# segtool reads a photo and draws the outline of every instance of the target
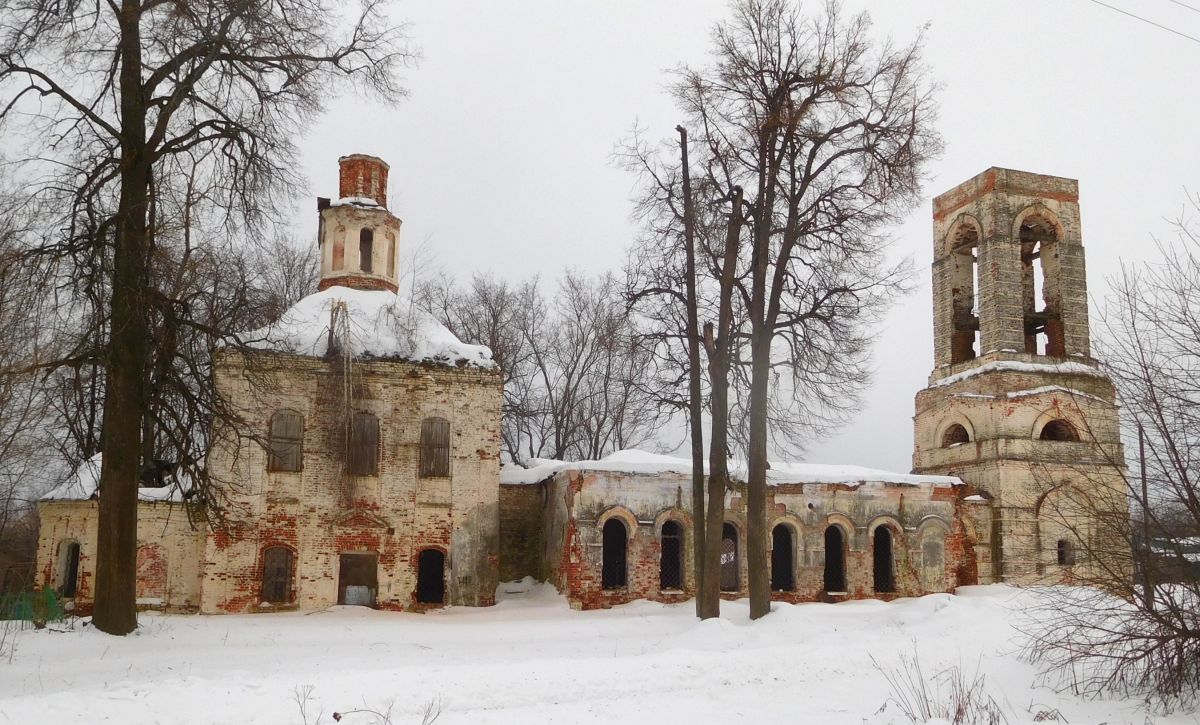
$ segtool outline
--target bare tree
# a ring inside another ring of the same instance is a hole
[[[397,28],[387,21],[377,0],[368,0],[342,34],[338,15],[314,0],[257,1],[207,4],[172,0],[111,2],[12,0],[0,3],[0,81],[5,119],[20,115],[31,133],[32,154],[58,163],[41,188],[62,200],[64,233],[45,251],[59,258],[87,259],[86,272],[103,290],[102,320],[108,332],[101,354],[105,372],[101,448],[103,452],[94,624],[106,633],[125,634],[135,627],[136,494],[141,464],[143,424],[153,363],[151,332],[154,314],[171,320],[176,301],[162,296],[154,283],[155,209],[166,185],[183,183],[174,172],[195,165],[184,178],[197,179],[230,226],[259,224],[270,218],[296,181],[293,140],[339,82],[368,89],[389,102],[403,95],[393,71],[407,58]]]
[[[1111,691],[1154,698],[1162,707],[1194,703],[1200,693],[1200,494],[1200,225],[1200,196],[1191,200],[1191,214],[1177,222],[1178,239],[1160,243],[1161,259],[1138,266],[1127,266],[1112,280],[1101,321],[1100,356],[1119,390],[1130,466],[1110,446],[1102,466],[1090,468],[1075,460],[1064,461],[1079,481],[1045,515],[1064,532],[1058,559],[1082,588],[1046,591],[1038,619],[1026,628],[1031,637],[1028,655],[1062,672],[1072,687],[1087,694]],[[1088,401],[1080,398],[1078,408],[1086,410]]]
[[[37,369],[39,360],[57,355],[54,336],[41,323],[41,316],[46,313],[45,296],[38,291],[37,279],[22,259],[20,239],[30,233],[35,214],[12,189],[6,188],[0,193],[0,329],[4,330],[5,342],[0,348],[0,591],[32,586],[37,535],[36,518],[32,502],[68,472],[51,454],[54,429],[48,424],[46,391]]]
[[[485,275],[476,275],[466,289],[457,288],[452,279],[443,276],[421,287],[419,303],[463,340],[489,345],[503,376],[502,430],[504,453],[514,462],[522,463],[532,458],[595,459],[622,448],[637,446],[651,439],[657,411],[639,384],[650,359],[634,334],[617,279],[607,274],[594,279],[569,271],[561,279],[556,294],[547,302],[536,278],[515,286]]]
[[[846,419],[868,379],[870,331],[891,299],[904,288],[908,263],[888,264],[885,229],[918,201],[925,164],[940,151],[940,139],[933,128],[934,104],[920,59],[921,37],[904,46],[873,42],[866,14],[844,19],[838,2],[827,3],[822,14],[808,18],[787,0],[742,0],[733,5],[732,18],[715,29],[713,67],[681,70],[673,91],[694,135],[697,187],[709,200],[725,202],[724,214],[740,218],[736,235],[725,241],[710,232],[708,275],[732,275],[731,418],[747,420],[747,427],[729,429],[748,455],[748,565],[752,616],[759,617],[770,611],[765,502],[768,448],[791,451]],[[651,197],[669,206],[667,229],[681,214],[674,172],[661,173],[662,164],[644,163],[653,178]],[[725,286],[713,283],[718,299]],[[733,227],[709,224],[711,230]]]

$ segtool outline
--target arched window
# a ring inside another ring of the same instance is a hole
[[[974,359],[979,353],[979,265],[978,261],[979,235],[977,228],[968,223],[959,227],[951,240],[951,251],[950,258],[952,322],[951,363],[959,363]]]
[[[614,517],[605,522],[602,534],[602,585],[604,589],[619,589],[627,586],[627,555],[628,533],[625,525],[619,518]]]
[[[1061,311],[1061,289],[1059,280],[1058,239],[1057,225],[1043,214],[1036,213],[1023,220],[1018,232],[1021,246],[1025,348],[1027,353],[1061,357],[1065,355],[1064,333]]]
[[[876,527],[873,538],[873,577],[874,591],[878,593],[891,593],[895,591],[895,585],[893,555],[893,538],[891,530],[887,526],[881,525]]]
[[[793,553],[794,549],[792,531],[790,527],[784,524],[779,524],[774,527],[772,534],[771,573],[771,587],[773,591],[795,591],[794,558]]]
[[[738,548],[738,533],[736,528],[733,524],[726,522],[723,526],[720,555],[720,590],[727,592],[737,592],[740,588],[740,572]]]
[[[446,477],[450,475],[450,421],[440,418],[429,418],[422,421],[420,455],[420,476],[425,477]]]
[[[359,252],[360,270],[365,273],[373,273],[373,230],[369,228],[360,229]]]
[[[955,423],[947,428],[942,437],[942,447],[947,448],[956,445],[966,443],[970,441],[969,433],[963,425]]]
[[[445,561],[444,553],[436,549],[424,549],[418,556],[417,600],[421,603],[442,604],[445,599],[445,585],[444,581]]]
[[[378,475],[378,454],[379,432],[378,418],[370,413],[361,412],[355,414],[352,420],[348,450],[348,472],[355,475]]]
[[[1048,422],[1042,429],[1039,436],[1040,440],[1057,441],[1078,441],[1079,437],[1074,427],[1068,422],[1064,420],[1059,419]]]
[[[76,596],[78,584],[80,557],[81,550],[78,541],[64,541],[59,544],[56,589],[63,598],[72,598]]]
[[[262,601],[274,604],[286,604],[292,602],[292,586],[294,566],[294,554],[289,548],[282,546],[272,546],[265,549],[263,555],[262,586]]]
[[[1065,566],[1075,565],[1076,561],[1075,551],[1074,547],[1070,541],[1066,539],[1061,539],[1057,541],[1057,564]]]
[[[845,536],[840,526],[830,524],[826,529],[824,535],[825,560],[824,565],[823,581],[824,591],[828,593],[842,593],[847,590],[846,571]]]
[[[303,418],[298,412],[290,410],[279,410],[271,417],[268,470],[273,471],[301,471],[303,462]]]
[[[683,586],[683,574],[682,547],[683,531],[682,527],[678,522],[671,520],[664,523],[661,530],[660,553],[660,589],[665,590],[681,590]]]

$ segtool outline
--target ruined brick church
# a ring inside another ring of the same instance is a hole
[[[590,462],[549,462],[529,469],[500,465],[501,379],[486,348],[466,344],[398,298],[399,221],[387,207],[388,164],[374,157],[355,155],[341,158],[339,200],[319,200],[320,285],[271,329],[253,334],[250,351],[217,351],[212,378],[216,389],[257,431],[215,429],[207,467],[223,488],[231,516],[219,525],[200,521],[177,489],[142,489],[138,535],[138,601],[143,607],[214,613],[258,612],[357,604],[396,610],[493,603],[498,583],[528,576],[553,583],[576,608],[602,607],[642,598],[674,603],[694,595],[690,461],[628,450]],[[775,463],[769,478],[770,580],[777,600],[803,601],[920,595],[974,583],[1068,581],[1086,571],[1101,531],[1094,514],[1068,504],[1081,498],[1123,509],[1123,462],[1114,387],[1091,356],[1077,182],[994,167],[934,199],[934,370],[916,398],[914,468],[904,475],[858,467]],[[85,612],[92,598],[97,517],[94,464],[40,503],[39,584],[54,588]],[[746,595],[744,490],[736,485],[727,492],[720,588],[729,597]]]

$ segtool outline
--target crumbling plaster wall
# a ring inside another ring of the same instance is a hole
[[[545,531],[549,578],[579,608],[592,609],[644,598],[668,602],[685,600],[695,594],[692,559],[694,551],[689,474],[636,474],[606,471],[564,470],[542,484],[546,488]],[[844,598],[876,597],[872,586],[873,536],[875,527],[886,524],[894,531],[895,596],[948,590],[960,584],[975,583],[973,510],[967,516],[958,516],[960,487],[866,483],[855,486],[840,484],[798,484],[771,486],[768,492],[769,528],[782,523],[793,529],[795,591],[772,593],[777,600],[797,602],[823,600],[824,536],[825,526],[836,522],[848,530],[846,568],[848,591]],[[607,590],[602,586],[603,525],[616,516],[631,530],[627,552],[627,587]],[[662,591],[659,585],[662,524],[674,518],[684,527],[684,588],[677,591]],[[724,596],[746,596],[747,569],[744,489],[736,486],[726,497],[726,520],[738,529],[741,589]],[[922,545],[931,537],[941,542],[941,560],[924,561],[939,547]]]
[[[200,562],[204,544],[204,521],[197,521],[195,527],[189,522],[187,504],[143,501],[138,504],[138,562],[136,592],[140,606],[165,609],[169,611],[197,611],[200,601]],[[38,506],[40,521],[36,586],[56,588],[61,585],[58,576],[63,542],[75,541],[81,545],[75,605],[75,613],[89,613],[93,602],[98,531],[98,501],[42,501]]]
[[[262,552],[270,545],[288,546],[296,554],[292,602],[300,609],[322,608],[337,603],[340,553],[372,553],[378,555],[377,607],[388,609],[421,609],[416,600],[417,558],[421,550],[432,547],[445,553],[447,604],[482,606],[493,604],[498,577],[500,377],[493,371],[386,361],[355,362],[353,410],[375,413],[379,421],[378,476],[346,476],[342,474],[341,403],[337,390],[344,381],[327,360],[275,353],[256,353],[250,363],[234,353],[219,357],[215,377],[217,388],[265,435],[272,413],[286,407],[304,416],[303,468],[297,472],[268,472],[266,452],[258,445],[223,432],[209,457],[210,471],[230,485],[231,525],[211,535],[205,546],[202,609],[207,612],[241,612],[261,609]],[[421,424],[428,417],[446,418],[451,426],[451,477],[424,478],[418,476]]]

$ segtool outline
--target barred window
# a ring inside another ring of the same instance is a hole
[[[293,554],[291,550],[282,546],[274,546],[266,548],[263,556],[262,601],[274,604],[285,604],[291,602],[291,597],[293,566]]]
[[[270,422],[269,471],[298,471],[302,470],[303,454],[303,417],[293,410],[280,410],[273,415]]]
[[[421,432],[420,473],[421,477],[445,477],[450,475],[450,421],[440,418],[431,418],[423,421]]]
[[[660,565],[660,590],[683,590],[683,584],[683,532],[682,527],[678,522],[671,520],[664,523],[661,530]]]
[[[356,413],[353,418],[350,434],[348,464],[348,472],[355,475],[377,475],[378,469],[378,455],[379,429],[378,418],[370,413]]]

